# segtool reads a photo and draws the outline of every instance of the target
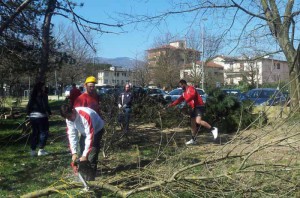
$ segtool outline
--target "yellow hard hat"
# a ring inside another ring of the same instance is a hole
[[[96,78],[94,76],[90,76],[86,78],[85,84],[90,83],[96,83]]]

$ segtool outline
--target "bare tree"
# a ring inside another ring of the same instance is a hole
[[[93,55],[94,57],[94,52],[87,43],[83,40],[81,35],[72,27],[63,28],[63,24],[59,26],[59,31],[56,37],[56,42],[61,44],[60,51],[68,54],[70,58],[69,61],[63,63],[59,71],[64,75],[63,82],[65,84],[71,84],[75,82],[83,81],[85,77],[85,68],[87,64],[91,62]],[[85,36],[89,43],[93,43],[93,36],[86,32]]]
[[[44,16],[43,22],[41,30],[42,34],[40,38],[38,34],[39,33],[35,33],[41,43],[41,51],[39,59],[39,63],[38,74],[36,77],[36,81],[45,81],[46,73],[49,68],[49,57],[51,52],[53,52],[52,46],[53,46],[51,35],[52,25],[52,16],[57,15],[64,17],[74,23],[76,28],[82,37],[89,46],[91,48],[95,51],[93,44],[89,42],[88,38],[85,37],[85,32],[94,31],[101,33],[115,33],[118,31],[113,31],[123,26],[120,24],[113,24],[97,22],[88,20],[80,16],[74,12],[74,7],[79,6],[83,6],[83,4],[79,4],[72,2],[68,0],[49,0],[41,2],[39,6],[31,7],[32,10]],[[5,29],[10,28],[12,25],[13,20],[25,10],[29,10],[28,7],[31,1],[25,1],[18,6],[15,12],[10,15],[7,20],[1,21],[0,25],[1,29],[1,35]],[[4,2],[3,6],[8,10],[10,10],[9,4]],[[27,22],[31,21],[23,15],[23,21]],[[0,5],[2,6],[2,1]],[[19,24],[22,25],[22,23]]]
[[[203,30],[199,31],[192,29],[188,34],[186,37],[187,46],[192,49],[196,50],[201,51],[201,57],[199,62],[195,56],[195,61],[191,66],[191,70],[190,75],[187,79],[195,85],[196,85],[200,86],[199,82],[202,82],[202,80],[206,81],[205,79],[208,79],[209,73],[208,75],[208,71],[205,71],[207,64],[211,59],[213,57],[219,52],[223,49],[222,43],[222,39],[221,35],[211,35],[210,33]],[[215,80],[213,76],[209,76],[210,81]],[[201,78],[203,78],[204,75],[204,79]],[[205,34],[203,33],[206,32]]]
[[[150,79],[149,66],[147,62],[147,61],[138,61],[137,58],[133,69],[133,78],[136,82],[139,85],[143,87],[149,85]],[[144,59],[146,60],[146,58]]]
[[[256,63],[256,60],[254,60],[245,55],[244,58],[247,69],[247,70],[242,73],[243,80],[250,84],[253,88],[255,85],[255,83],[258,83],[258,67]]]
[[[165,52],[160,55],[155,65],[153,66],[152,71],[153,72],[151,76],[154,82],[154,84],[158,85],[161,87],[166,87],[170,88],[175,87],[178,83],[178,78],[180,73],[180,69],[182,69],[182,64],[179,63],[182,58],[182,57],[178,56],[178,53],[176,53],[172,50],[166,48]]]
[[[50,42],[49,44],[50,38],[50,29],[51,21],[55,8],[57,1],[58,0],[50,0],[47,2],[47,6],[44,18],[42,29],[42,45],[40,62],[39,73],[37,77],[36,76],[36,81],[44,81],[46,76],[46,71],[48,67],[49,60],[49,56]]]
[[[17,16],[21,14],[20,13],[33,1],[31,0],[25,0],[24,2],[20,4],[10,16],[1,24],[0,29],[0,36],[4,30],[8,27],[10,23],[12,23]]]
[[[173,2],[171,5],[172,9],[168,10],[157,15],[150,16],[148,15],[137,15],[139,16],[126,15],[132,23],[135,22],[140,22],[152,24],[160,24],[159,21],[163,21],[172,15],[181,15],[191,17],[194,23],[201,20],[202,17],[208,15],[212,18],[211,22],[214,27],[219,29],[222,33],[223,38],[229,35],[228,44],[236,43],[232,50],[238,49],[244,38],[253,37],[255,41],[253,44],[261,43],[261,38],[265,41],[269,41],[269,43],[264,43],[264,48],[270,48],[270,43],[278,45],[282,51],[289,65],[290,79],[290,89],[292,97],[292,107],[298,107],[293,109],[299,109],[300,103],[300,91],[299,87],[300,75],[299,57],[300,45],[297,47],[299,34],[295,33],[299,30],[299,4],[296,4],[294,0],[283,1],[265,0],[256,1],[254,0],[247,1],[241,0],[228,0],[196,1],[188,1],[182,0],[179,2]]]

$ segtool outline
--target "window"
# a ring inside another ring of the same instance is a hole
[[[108,80],[106,78],[104,81],[104,84],[108,84]]]
[[[280,69],[280,63],[277,63],[277,69]]]
[[[104,76],[109,76],[109,73],[108,72],[104,72]]]
[[[230,66],[229,68],[232,72],[233,70],[233,63],[230,63]]]
[[[189,76],[188,72],[184,72],[184,74],[183,72],[184,78],[188,76]]]
[[[241,63],[240,66],[240,71],[244,71],[244,63]]]

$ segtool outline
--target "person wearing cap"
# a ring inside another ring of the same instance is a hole
[[[73,108],[76,109],[80,107],[87,107],[93,110],[100,116],[101,116],[100,111],[100,100],[99,96],[96,91],[95,86],[95,85],[97,81],[95,77],[94,76],[90,76],[86,78],[84,86],[86,90],[86,91],[79,96],[77,98],[74,102]],[[95,140],[94,144],[97,144],[99,149],[100,149],[100,144],[101,138]],[[104,126],[99,132],[100,135],[101,133],[101,137],[104,133]],[[98,160],[98,156],[99,152],[97,152],[97,158]]]
[[[96,91],[95,86],[96,82],[97,82],[95,77],[94,76],[90,76],[86,78],[84,86],[85,86],[86,91],[79,96],[78,96],[74,102],[74,108],[79,107],[88,107],[92,109],[98,113],[100,116],[100,99]]]

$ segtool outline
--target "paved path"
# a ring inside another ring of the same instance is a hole
[[[49,100],[65,100],[65,96],[63,95],[64,96],[50,95],[48,97]]]

